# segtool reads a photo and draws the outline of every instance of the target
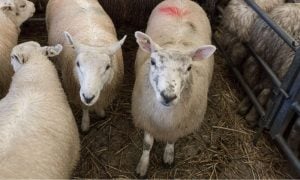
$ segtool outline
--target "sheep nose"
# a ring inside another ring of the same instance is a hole
[[[83,95],[84,99],[87,104],[89,104],[95,97],[95,95],[91,96],[93,97],[87,97],[84,93]]]
[[[162,93],[161,91],[161,95],[166,105],[167,105],[171,102],[177,98],[177,96],[175,95],[165,95],[167,94],[163,91]]]

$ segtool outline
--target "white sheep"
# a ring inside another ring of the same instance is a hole
[[[49,36],[49,44],[53,44],[60,43],[65,45],[63,53],[59,56],[58,67],[62,73],[63,86],[67,93],[69,100],[76,105],[82,107],[83,113],[81,128],[84,131],[88,131],[90,122],[89,112],[94,110],[99,117],[104,117],[105,113],[104,109],[111,104],[115,98],[123,80],[124,68],[121,47],[125,40],[126,36],[121,40],[117,41],[115,28],[110,18],[99,4],[97,0],[91,0],[87,1],[81,0],[50,0],[47,7],[47,24]],[[66,31],[64,39],[64,31]],[[69,43],[73,46],[68,46]]]
[[[21,24],[33,15],[35,11],[34,5],[32,2],[25,0],[0,0],[0,40],[1,38],[0,45],[0,65],[1,63],[0,70],[0,99],[7,94],[13,73],[13,70],[11,66],[9,61],[10,53],[12,49],[17,43]]]
[[[213,72],[214,58],[212,55],[216,49],[211,43],[211,29],[209,21],[205,12],[197,3],[189,0],[166,0],[161,3],[153,10],[149,20],[146,34],[136,31],[135,36],[140,47],[137,54],[136,63],[136,79],[133,92],[132,103],[132,110],[133,120],[136,127],[144,130],[144,140],[143,153],[136,169],[137,174],[143,176],[146,174],[149,162],[149,154],[155,139],[163,141],[167,143],[163,157],[164,163],[171,165],[174,160],[174,145],[177,139],[187,135],[198,129],[204,118],[207,106],[207,100],[208,92]]]
[[[256,12],[250,8],[244,0],[231,0],[224,10],[223,17],[221,24],[222,33],[216,36],[219,40],[219,41],[229,54],[235,65],[239,65],[243,63],[243,61],[248,55],[247,51],[240,42],[245,42],[249,41],[250,37],[251,28],[258,16]],[[256,4],[263,10],[268,13],[274,8],[280,5],[284,4],[285,0],[255,0]]]
[[[68,103],[62,87],[56,69],[46,56],[51,57],[57,55],[62,49],[62,45],[41,47],[37,42],[26,42],[13,48],[11,55],[11,61],[15,73],[8,93],[0,102],[0,179],[21,178],[45,178],[49,179],[60,178],[70,178],[72,172],[79,158],[80,143],[78,131],[74,117]]]

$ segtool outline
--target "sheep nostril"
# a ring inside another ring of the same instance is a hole
[[[160,93],[162,94],[161,95],[166,104],[168,104],[176,99],[178,97],[175,95],[166,95],[164,91]]]
[[[93,97],[87,97],[84,93],[83,95],[84,99],[87,104],[89,104],[95,97],[95,95],[91,96]]]

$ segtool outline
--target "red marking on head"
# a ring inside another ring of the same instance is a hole
[[[169,6],[167,7],[162,7],[159,9],[159,13],[160,12],[164,14],[172,16],[176,16],[180,17],[188,14],[189,12],[187,10],[178,8],[179,7],[173,6]]]

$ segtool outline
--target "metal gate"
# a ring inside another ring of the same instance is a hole
[[[293,62],[283,80],[281,81],[267,63],[255,53],[253,49],[249,44],[245,43],[244,44],[255,59],[263,68],[273,82],[273,90],[272,97],[270,98],[266,109],[263,108],[256,97],[253,91],[246,82],[238,68],[233,64],[229,56],[225,52],[218,42],[215,39],[215,42],[221,52],[224,56],[228,65],[232,70],[256,109],[260,116],[259,125],[259,129],[254,140],[255,144],[262,132],[265,131],[269,134],[292,165],[296,173],[300,176],[300,162],[298,158],[300,135],[300,47],[298,42],[296,41],[272,20],[253,0],[244,0],[258,15],[263,20],[267,23],[270,28],[295,52],[295,56]],[[222,8],[218,6],[219,13],[222,13]]]

